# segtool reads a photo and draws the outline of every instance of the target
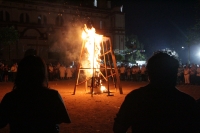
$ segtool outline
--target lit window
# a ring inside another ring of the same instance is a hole
[[[94,6],[97,7],[97,0],[94,0]]]
[[[120,8],[120,11],[123,12],[123,4]]]

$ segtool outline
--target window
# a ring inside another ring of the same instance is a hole
[[[6,11],[0,11],[0,21],[8,21],[6,22],[10,21],[10,14]]]
[[[20,22],[23,23],[29,23],[29,15],[27,13],[23,13],[21,14],[20,15]]]
[[[46,24],[47,24],[47,20],[46,16],[43,15],[43,23]]]
[[[29,16],[30,15],[26,14],[26,23],[29,23]]]
[[[0,11],[0,21],[3,21],[3,11]]]
[[[120,8],[120,11],[123,12],[123,4]]]
[[[62,19],[62,15],[61,17],[59,13],[58,16],[56,18],[56,25],[59,26],[63,26],[64,22],[63,17]]]
[[[8,21],[6,22],[10,21],[10,14],[7,12],[5,12],[5,21]]]
[[[24,14],[21,14],[20,17],[20,22],[23,23],[24,23]]]
[[[94,0],[94,6],[97,7],[97,0]]]
[[[38,17],[38,24],[41,24],[42,18],[40,14]]]

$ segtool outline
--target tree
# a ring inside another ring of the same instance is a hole
[[[125,59],[124,58],[121,54],[115,54],[116,59],[119,63],[120,62]]]
[[[140,43],[137,35],[132,35],[134,34],[131,35],[126,37],[126,47],[129,49],[135,50],[138,49],[142,50],[144,47],[142,43]]]
[[[9,47],[9,60],[10,58],[10,45],[14,44],[19,39],[19,35],[17,30],[14,30],[16,29],[12,26],[10,27],[6,27],[0,28],[0,44],[4,45],[8,45]]]
[[[139,60],[142,61],[146,60],[146,59],[145,55],[140,52],[141,51],[136,51],[135,54],[136,55],[135,60]]]
[[[133,34],[131,35],[126,37],[126,41],[125,56],[126,60],[127,60],[132,63],[135,63],[137,59],[138,60],[146,60],[146,56],[145,55],[141,53],[141,49],[142,50],[144,49],[144,45],[141,43],[140,43],[137,35],[133,35]]]

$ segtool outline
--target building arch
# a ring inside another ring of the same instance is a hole
[[[41,31],[36,28],[25,28],[21,33],[21,37],[34,37],[32,38],[36,37],[43,38],[43,33],[39,32]]]

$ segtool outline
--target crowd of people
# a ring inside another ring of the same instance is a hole
[[[14,81],[16,76],[18,65],[17,63],[14,63],[10,66],[9,66],[6,64],[0,62],[0,82],[3,82]]]
[[[178,85],[182,84],[191,85],[200,85],[200,65],[194,64],[187,64],[183,65],[179,65],[177,76],[177,83]],[[118,66],[119,76],[120,74],[120,79],[123,81],[133,81],[137,82],[142,81],[149,81],[148,76],[147,70],[146,69],[146,65],[144,64],[140,66],[138,65],[134,65],[131,67],[123,64],[120,66]]]
[[[59,63],[50,63],[46,66],[48,66],[47,72],[48,70],[48,79],[49,81],[60,80],[71,79],[75,77],[76,66],[75,68],[75,66],[73,67],[62,64],[58,62]],[[16,63],[14,63],[10,66],[1,62],[0,63],[0,82],[7,82],[9,81],[14,82],[14,80],[15,80],[18,67],[18,64]]]
[[[63,64],[59,63],[57,63],[53,65],[52,64],[51,62],[49,65],[48,63],[48,75],[49,81],[58,80],[63,80],[67,79],[66,80],[70,79],[75,78],[75,74],[77,69],[76,68],[75,66],[71,67],[73,66],[67,66]]]
[[[192,65],[185,64],[187,65],[180,65],[178,69],[177,79],[177,83],[179,84],[183,84],[190,85],[188,84],[195,85],[200,85],[200,66],[196,64],[190,64]]]
[[[118,67],[119,74],[120,76],[120,80],[125,81],[125,80],[128,81],[148,81],[148,77],[146,69],[146,66],[144,65],[141,66],[137,65],[133,65],[132,67],[128,66],[126,66],[122,64],[122,65]]]

